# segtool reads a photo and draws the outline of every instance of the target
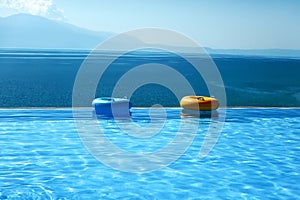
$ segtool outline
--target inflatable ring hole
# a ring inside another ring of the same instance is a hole
[[[204,97],[197,97],[197,100],[205,101]]]

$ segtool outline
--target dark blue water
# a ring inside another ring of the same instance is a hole
[[[72,94],[73,86],[77,71],[84,60],[89,53],[88,51],[70,50],[6,50],[2,49],[0,52],[0,107],[67,107],[72,106]],[[211,55],[220,72],[224,82],[227,95],[227,106],[300,106],[300,58],[276,57],[240,56],[220,55]],[[110,66],[101,80],[97,89],[96,97],[103,96],[110,96],[117,81],[121,76],[129,70],[142,64],[153,63],[153,62],[163,64],[172,67],[189,80],[198,95],[209,95],[206,84],[186,60],[176,55],[164,52],[133,52],[120,57]],[[168,88],[155,84],[148,84],[136,90],[131,98],[133,106],[150,106],[154,104],[160,104],[164,106],[178,106],[179,104],[175,96]],[[108,58],[110,53],[99,53],[99,60]]]

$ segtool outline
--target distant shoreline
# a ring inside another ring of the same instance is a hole
[[[244,49],[215,49],[207,47],[202,47],[210,56],[241,57],[253,57],[276,58],[283,58],[300,59],[300,49]],[[43,53],[82,53],[86,55],[93,51],[98,51],[102,53],[118,53],[118,51],[102,51],[91,48],[30,48],[4,47],[0,47],[0,53],[13,53],[17,52],[24,53],[38,53],[36,54]],[[149,49],[144,49],[150,53],[154,53],[156,52]],[[182,47],[177,47],[180,48]]]

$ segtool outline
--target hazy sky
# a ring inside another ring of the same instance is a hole
[[[215,48],[242,48],[240,49],[279,48],[300,49],[300,0],[294,0],[207,0],[207,1],[195,0],[91,0],[0,0],[0,16],[7,16],[11,14],[23,12],[39,15],[54,19],[59,19],[78,26],[94,30],[105,31],[110,31],[118,33],[138,28],[147,27],[157,27],[171,29],[182,33],[196,40],[200,45]]]

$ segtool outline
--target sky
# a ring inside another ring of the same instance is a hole
[[[221,49],[300,49],[300,0],[186,0],[95,0],[0,0],[0,17],[5,17],[13,14],[22,13],[28,13],[43,16],[50,19],[59,20],[92,30],[101,31],[107,31],[119,33],[139,28],[150,27],[156,27],[170,29],[182,33],[196,41],[202,46]]]

